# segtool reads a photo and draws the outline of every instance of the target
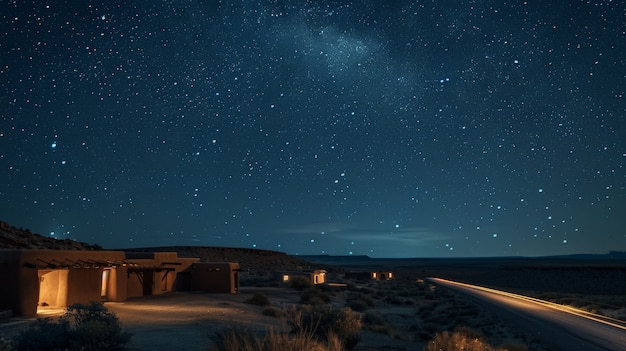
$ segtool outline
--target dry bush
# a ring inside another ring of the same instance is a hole
[[[363,315],[362,322],[365,327],[370,330],[379,329],[380,331],[381,327],[385,327],[386,328],[387,323],[383,314],[379,312],[368,312]]]
[[[369,296],[359,292],[348,292],[346,299],[346,306],[350,307],[352,310],[362,312],[369,308],[374,306],[375,304],[374,300]]]
[[[302,291],[300,301],[300,303],[304,304],[315,305],[320,305],[325,304],[331,301],[330,297],[319,287],[311,287]]]
[[[484,335],[479,331],[466,327],[458,327],[452,332],[446,331],[436,334],[434,338],[424,347],[424,351],[526,351],[527,347],[523,345],[509,345],[497,347],[491,346],[485,339]]]
[[[405,302],[403,299],[396,295],[390,295],[385,298],[385,301],[389,303],[397,305],[401,305],[405,303]]]
[[[348,287],[348,291],[352,291],[361,293],[369,295],[373,295],[377,290],[373,289],[369,283],[368,286],[357,285],[353,285],[351,283]]]
[[[273,317],[280,318],[284,316],[284,314],[282,310],[278,308],[269,306],[263,309],[262,314],[268,316]]]
[[[50,318],[39,318],[14,337],[15,349],[20,351],[37,350],[85,350],[90,351],[109,350],[123,350],[131,338],[131,334],[123,330],[117,316],[108,310],[100,303],[93,302],[88,305],[77,304],[67,307],[65,313],[55,321]]]
[[[0,351],[10,351],[14,349],[14,347],[12,341],[1,336],[0,337]]]
[[[307,332],[295,333],[291,334],[278,332],[270,328],[264,335],[260,335],[240,327],[224,328],[213,337],[213,343],[209,350],[214,351],[300,351],[304,350],[311,351],[342,351],[341,343],[337,337],[331,334],[327,336],[326,340],[320,341],[314,334]]]
[[[360,340],[360,332],[362,325],[360,315],[356,313],[349,308],[337,308],[327,305],[305,305],[298,308],[293,306],[285,310],[287,321],[290,325],[293,333],[297,334],[302,333],[309,333],[315,335],[320,340],[325,340],[329,338],[329,335],[335,335],[340,341],[344,348],[349,349],[353,349]]]
[[[290,284],[292,288],[299,290],[303,290],[311,287],[312,285],[311,281],[307,277],[301,276],[295,276],[290,279]]]
[[[347,300],[346,305],[346,307],[348,307],[355,311],[362,312],[369,308],[369,306],[364,301],[360,300]]]
[[[246,303],[255,305],[260,306],[269,306],[270,302],[266,295],[261,292],[255,292],[251,298],[250,298],[245,301]]]
[[[425,346],[424,351],[460,351],[458,350],[467,351],[491,351],[495,350],[481,337],[477,337],[471,333],[467,334],[467,330],[456,330],[453,332],[446,331],[436,334],[434,338]]]

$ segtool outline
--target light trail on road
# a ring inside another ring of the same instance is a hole
[[[431,282],[464,293],[496,307],[509,317],[514,317],[511,322],[533,333],[539,340],[559,349],[568,350],[574,349],[587,350],[611,350],[622,351],[626,350],[626,323],[620,320],[596,314],[571,307],[561,305],[531,297],[490,288],[436,278],[427,278]]]

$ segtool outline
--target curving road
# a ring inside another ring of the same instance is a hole
[[[609,350],[622,351],[626,350],[626,323],[622,321],[529,297],[488,288],[451,281],[438,278],[427,278],[430,282],[447,287],[475,298],[518,327],[532,334],[544,345],[557,350],[583,350],[587,351],[602,350]]]

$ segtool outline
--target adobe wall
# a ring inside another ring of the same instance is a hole
[[[239,267],[238,263],[195,263],[190,268],[190,272],[191,276],[190,281],[190,289],[193,291],[203,291],[219,293],[234,293],[238,292],[239,283],[238,280],[238,271]]]
[[[86,303],[100,300],[102,268],[97,261],[101,261],[103,265],[109,262],[122,262],[125,258],[124,253],[119,251],[89,251],[67,250],[36,250],[25,249],[21,250],[0,250],[0,271],[10,284],[0,292],[0,307],[13,310],[16,315],[36,316],[40,294],[40,278],[43,273],[51,271],[60,271],[59,275],[52,274],[49,278],[54,280],[50,284],[55,285],[55,280],[58,287],[56,300],[53,293],[44,294],[45,298],[53,300],[56,305],[65,306],[77,303]],[[74,264],[81,267],[99,267],[97,268],[74,268]]]
[[[194,263],[199,261],[199,258],[179,258],[177,252],[126,252],[127,260],[145,267],[154,268],[150,271],[146,270],[142,272],[131,272],[128,276],[128,297],[137,297],[145,295],[157,295],[175,290],[176,285],[177,273],[187,270]],[[149,284],[149,287],[144,287],[145,284]]]
[[[120,266],[115,268],[110,269],[109,278],[109,282],[107,287],[106,296],[107,301],[117,302],[121,302],[126,300],[128,296],[128,289],[127,285],[128,279],[127,277],[128,271],[127,267]]]
[[[88,304],[91,302],[99,302],[101,299],[102,269],[95,269],[78,268],[74,269],[69,269],[67,289],[67,294],[66,307],[75,304]]]
[[[119,251],[39,250],[41,249],[0,249],[0,274],[7,283],[0,291],[0,309],[11,309],[16,315],[36,316],[38,304],[62,307],[77,303],[86,304],[92,301],[100,301],[103,293],[107,301],[124,301],[129,298],[175,290],[177,272],[187,271],[194,262],[199,262],[198,258],[178,258],[176,252],[148,253],[132,253],[133,259],[127,259],[126,253]],[[106,291],[102,291],[103,270],[109,271]],[[129,261],[136,263],[136,267],[124,265]],[[133,267],[138,270],[132,273]]]
[[[0,309],[11,309],[15,314],[19,313],[15,309],[19,304],[21,299],[20,288],[19,261],[20,253],[14,250],[0,250],[0,275],[5,282],[6,282],[0,290]]]
[[[15,314],[27,316],[36,316],[37,312],[37,307],[39,296],[39,282],[37,269],[32,269],[26,268],[18,270],[19,277],[18,278],[18,284],[19,300],[13,309]]]

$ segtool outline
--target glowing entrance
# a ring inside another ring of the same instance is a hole
[[[103,298],[103,299],[107,297],[108,288],[110,276],[110,269],[105,269],[102,271],[101,286],[101,298]]]
[[[45,307],[62,307],[66,306],[67,300],[68,269],[58,269],[56,270],[38,270],[39,284],[39,293],[38,308]]]

